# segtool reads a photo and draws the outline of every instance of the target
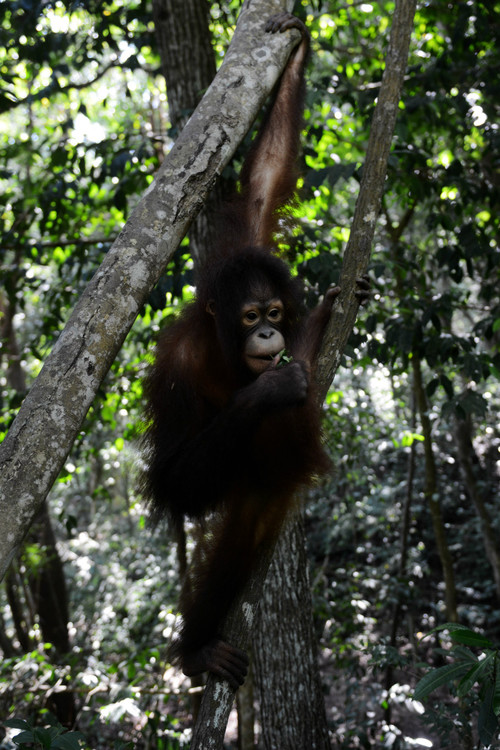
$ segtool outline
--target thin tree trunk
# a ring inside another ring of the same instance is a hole
[[[424,441],[425,469],[425,496],[429,507],[437,549],[441,563],[445,585],[445,596],[446,616],[448,621],[457,622],[456,593],[453,564],[446,537],[446,533],[440,506],[436,467],[432,439],[431,425],[428,413],[429,407],[422,380],[421,363],[419,356],[414,352],[412,360],[415,393]]]
[[[30,530],[27,539],[32,544],[38,545],[42,554],[41,560],[35,570],[28,570],[29,593],[25,592],[24,604],[25,608],[29,606],[31,619],[36,611],[44,643],[52,644],[56,652],[50,656],[56,663],[70,651],[68,628],[69,613],[67,592],[63,565],[59,555],[46,501],[44,501],[40,514]],[[6,351],[8,362],[7,374],[9,385],[22,396],[26,391],[26,377],[20,361],[20,352],[13,324],[16,303],[8,299],[0,302],[0,310],[4,313],[0,336],[6,343]],[[20,642],[26,653],[32,646],[21,610],[23,601],[11,584],[10,572],[7,577],[7,587],[10,604]],[[61,691],[52,695],[50,699],[50,707],[62,724],[69,727],[73,724],[75,716],[74,694],[70,691]]]
[[[411,508],[413,497],[416,448],[413,440],[408,457],[406,491],[401,522],[400,541],[400,556],[398,566],[399,588],[402,584],[407,573],[408,545],[411,517]],[[396,647],[398,630],[402,612],[401,593],[398,587],[396,602],[393,609],[390,639],[390,646]],[[388,692],[393,683],[393,667],[389,665],[386,671],[384,685],[386,691]],[[412,402],[411,427],[413,433],[415,430],[416,418],[415,389],[412,390]],[[383,715],[387,723],[391,724],[391,705],[389,701]]]
[[[10,385],[17,393],[22,394],[26,393],[26,381],[24,372],[21,365],[21,359],[13,325],[13,321],[15,310],[15,305],[0,292],[0,365],[2,360],[2,356],[4,352],[7,360],[7,379]],[[19,260],[16,258],[16,264]]]
[[[25,617],[28,606],[25,602],[25,607],[22,606],[23,599],[20,594],[22,587],[21,578],[15,562],[10,568],[5,578],[5,583],[7,598],[11,612],[16,633],[18,639],[23,653],[27,653],[33,649],[33,643],[29,635],[30,627],[32,623],[31,618],[31,612],[29,612],[29,620]]]
[[[485,551],[492,568],[498,601],[500,601],[500,549],[490,515],[483,496],[478,487],[477,472],[480,466],[471,438],[472,426],[471,419],[456,419],[454,432],[458,455],[459,464],[463,475],[466,488],[470,498],[474,504],[480,523]]]
[[[356,279],[367,272],[375,228],[383,196],[387,166],[398,109],[398,105],[404,81],[416,5],[416,0],[396,0],[391,22],[390,40],[380,89],[370,128],[370,134],[363,167],[359,193],[356,204],[349,238],[344,255],[340,280],[341,292],[334,306],[318,362],[318,380],[320,387],[320,396],[325,397],[340,362],[343,352],[356,320],[358,305],[352,303],[353,295],[357,288]]]
[[[62,562],[57,549],[55,538],[46,502],[44,503],[42,511],[32,527],[28,537],[28,543],[37,544],[40,548],[42,559],[36,570],[29,573],[29,583],[36,611],[38,615],[42,637],[44,641],[53,645],[60,658],[70,651],[70,644],[67,627],[69,618],[68,599],[66,584]]]

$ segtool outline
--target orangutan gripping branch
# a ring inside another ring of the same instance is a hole
[[[227,679],[234,689],[244,681],[248,662],[245,653],[221,639],[221,626],[232,602],[247,581],[260,550],[278,535],[284,518],[291,507],[297,488],[329,467],[320,438],[320,413],[312,382],[315,360],[338,288],[329,289],[323,301],[308,317],[301,317],[302,287],[276,253],[274,241],[281,210],[292,198],[296,184],[296,168],[304,95],[304,67],[309,47],[309,35],[302,22],[285,12],[268,20],[266,31],[273,33],[295,28],[303,35],[280,80],[272,106],[242,168],[239,192],[223,208],[218,245],[199,274],[196,300],[186,308],[178,321],[164,332],[158,344],[155,363],[146,381],[149,425],[146,437],[148,452],[145,491],[154,518],[166,516],[176,525],[187,519],[211,519],[195,567],[185,583],[180,604],[184,624],[170,654],[188,676],[207,670]],[[360,279],[360,298],[366,297],[366,282]]]

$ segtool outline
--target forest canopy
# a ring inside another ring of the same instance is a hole
[[[418,7],[369,270],[372,288],[370,304],[360,314],[324,408],[325,441],[334,469],[311,491],[304,506],[314,623],[330,737],[334,747],[498,747],[500,616],[500,420],[500,248],[500,3],[470,0],[461,4],[434,0]],[[8,729],[0,748],[11,748],[14,731],[63,726],[83,735],[58,734],[85,747],[188,747],[192,700],[180,675],[165,665],[165,649],[173,627],[179,579],[175,547],[166,527],[150,530],[137,484],[143,414],[142,381],[159,331],[192,298],[196,237],[187,235],[147,300],[103,383],[40,516],[0,588],[0,718],[28,722]],[[191,111],[174,111],[174,79],[167,88],[152,2],[0,1],[0,440],[5,437],[24,397],[54,347],[75,304],[153,179]],[[294,9],[311,29],[313,50],[309,66],[297,228],[281,253],[305,284],[311,308],[331,284],[337,283],[362,175],[371,118],[380,87],[394,2],[303,2]],[[238,2],[195,4],[213,54],[213,70],[223,61],[241,8]],[[248,138],[222,175],[223,185],[235,179]],[[212,72],[194,48],[189,57],[209,76]]]

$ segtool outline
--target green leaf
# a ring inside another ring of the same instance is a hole
[[[495,684],[491,681],[487,688],[482,702],[480,706],[478,718],[478,728],[480,740],[486,747],[490,746],[498,727],[498,720],[494,712],[494,706]]]
[[[52,748],[57,748],[61,750],[80,750],[81,746],[80,741],[84,741],[84,735],[79,732],[71,732],[64,735],[57,737],[52,744]]]
[[[433,395],[437,389],[439,384],[439,378],[435,377],[430,381],[426,387],[426,392],[429,397]]]
[[[35,741],[34,733],[31,731],[22,731],[13,738],[14,744],[19,745],[26,743],[31,743]]]
[[[432,670],[421,679],[415,688],[414,695],[414,700],[423,700],[432,692],[441,686],[446,684],[450,684],[464,676],[469,671],[470,667],[468,663],[460,661],[455,663],[446,665]]]
[[[40,727],[35,729],[33,733],[35,740],[39,742],[43,747],[48,749],[51,747],[52,741],[54,737],[50,729]]]
[[[469,629],[459,629],[457,630],[450,631],[450,636],[453,641],[457,643],[461,643],[465,645],[481,648],[495,649],[495,645],[491,641],[480,634]]]
[[[5,727],[27,730],[31,729],[30,725],[27,721],[13,718],[15,719],[10,719],[2,722]]]
[[[462,679],[459,684],[457,690],[457,696],[462,697],[468,695],[468,694],[478,678],[478,673],[482,665],[483,664],[478,663],[468,671],[466,675]]]
[[[491,667],[491,662],[494,661],[495,655],[492,651],[488,656],[480,661],[474,666],[469,671],[460,682],[457,691],[457,695],[460,697],[466,696],[470,691],[474,683],[484,684],[484,677],[486,673],[487,680],[489,677],[488,673]]]
[[[452,399],[454,395],[454,392],[452,384],[450,380],[446,376],[442,375],[440,378],[440,382],[446,393],[449,399]]]
[[[448,622],[437,626],[428,632],[424,637],[424,639],[434,634],[442,631],[447,630],[451,633],[457,630],[470,630],[467,626],[462,625],[458,623]]]

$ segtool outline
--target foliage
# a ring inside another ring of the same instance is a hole
[[[457,424],[469,425],[471,474],[497,540],[500,536],[498,507],[500,276],[499,228],[500,8],[497,2],[441,3],[420,4],[371,267],[373,300],[360,317],[325,409],[325,431],[334,469],[331,478],[314,488],[306,509],[316,618],[332,732],[338,747],[411,747],[418,739],[458,748],[484,739],[499,705],[493,702],[500,610],[482,519],[472,501],[457,440]],[[76,299],[111,244],[171,142],[149,3],[23,1],[0,4],[0,231],[2,254],[0,261],[0,434],[6,432],[22,398],[56,340]],[[48,559],[35,544],[18,563],[14,590],[0,593],[1,648],[12,648],[0,666],[0,714],[30,718],[24,729],[48,738],[44,711],[47,695],[62,685],[74,690],[79,711],[78,725],[92,748],[185,745],[190,704],[178,674],[164,668],[165,645],[172,630],[178,582],[174,546],[163,529],[148,530],[135,482],[141,426],[141,380],[157,331],[191,294],[192,268],[186,240],[147,303],[101,389],[50,498],[50,508],[69,591],[72,655],[61,660],[43,642],[37,613],[31,611],[29,579]],[[310,305],[338,278],[360,178],[371,113],[381,77],[393,2],[329,4],[317,0],[300,8],[312,31],[314,52],[309,71],[299,225],[285,256],[305,281]],[[456,578],[460,624],[447,626],[453,645],[433,649],[421,635],[441,636],[445,621],[442,576],[424,490],[426,481],[422,430],[412,405],[414,357],[422,361],[437,472],[437,492]],[[210,6],[217,60],[233,30],[239,2],[219,3]],[[31,646],[24,652],[20,640],[25,620]],[[22,603],[22,623],[13,613],[16,601]],[[415,692],[425,661],[431,668]],[[24,383],[15,378],[15,363],[21,364]],[[14,340],[9,340],[6,319],[13,320]],[[477,631],[485,641],[463,643]],[[409,497],[408,529],[402,528]]]
[[[487,638],[477,632],[458,624],[447,623],[430,632],[447,630],[454,645],[449,652],[451,662],[431,670],[420,680],[415,689],[414,697],[418,700],[426,699],[430,694],[445,685],[456,694],[459,700],[471,699],[471,691],[475,688],[476,692],[477,718],[479,739],[484,747],[490,747],[496,736],[499,724],[498,717],[500,713],[500,674],[498,668],[500,648]],[[478,657],[472,648],[481,650]]]
[[[68,731],[52,716],[48,713],[44,726],[37,726],[25,720],[17,719],[11,719],[4,722],[4,727],[21,731],[13,735],[12,740],[13,744],[21,750],[81,750],[88,746],[82,733],[77,731]],[[151,716],[148,722],[155,727],[152,734],[155,738],[155,747],[159,750],[180,750],[187,745],[175,736],[165,736],[159,730],[163,721],[159,718]],[[113,741],[113,750],[130,750],[134,744],[127,742]]]
[[[57,721],[49,722],[49,725],[45,727],[38,727],[31,725],[27,720],[13,719],[4,722],[5,726],[10,728],[22,730],[13,737],[14,744],[22,750],[28,750],[32,748],[43,750],[49,750],[53,749],[64,750],[80,750],[83,746],[84,736],[79,732],[70,732],[65,730]]]

